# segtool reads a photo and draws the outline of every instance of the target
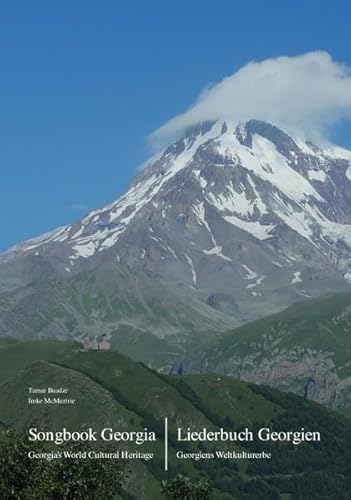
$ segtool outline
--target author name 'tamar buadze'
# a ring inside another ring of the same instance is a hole
[[[177,428],[177,442],[248,442],[257,440],[264,442],[272,441],[275,442],[291,442],[294,446],[304,442],[320,441],[321,437],[320,433],[316,431],[307,431],[303,428],[293,431],[281,431],[273,430],[267,427],[262,427],[255,433],[247,428],[237,431],[229,431],[222,428],[218,430],[214,431],[204,428],[199,431],[196,431],[189,428]],[[105,428],[98,432],[91,428],[78,431],[71,431],[65,428],[59,431],[44,431],[34,427],[29,429],[29,434],[28,439],[32,442],[52,442],[58,445],[68,442],[95,442],[101,440],[107,442],[133,442],[138,445],[142,445],[146,442],[152,442],[157,440],[156,433],[145,428],[141,431],[117,431],[110,428]]]

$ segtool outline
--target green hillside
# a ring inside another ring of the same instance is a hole
[[[188,286],[181,285],[167,286],[154,275],[142,274],[138,279],[115,261],[106,260],[97,267],[76,273],[61,272],[56,268],[57,262],[47,262],[40,257],[29,256],[0,266],[0,336],[4,335],[27,340],[46,338],[53,338],[66,341],[70,339],[80,340],[86,335],[95,337],[104,332],[110,335],[115,348],[129,356],[158,368],[172,363],[189,348],[203,341],[204,337],[213,336],[214,331],[221,332],[240,323],[209,306],[194,296]]]
[[[52,341],[17,342],[2,340],[0,347],[0,421],[3,428],[15,427],[19,431],[30,424],[43,429],[57,430],[63,427],[74,430],[88,426],[98,430],[107,426],[119,430],[141,430],[146,427],[156,432],[157,440],[140,446],[128,445],[129,449],[155,453],[150,461],[134,460],[129,463],[130,474],[123,487],[133,499],[161,499],[161,481],[182,473],[196,481],[208,477],[213,487],[213,498],[252,499],[349,498],[351,491],[350,477],[351,447],[345,437],[351,433],[351,423],[348,419],[321,406],[293,395],[239,381],[230,377],[214,375],[164,376],[116,352],[82,352],[77,344]],[[176,442],[176,428],[196,430],[210,429],[240,430],[246,427],[255,432],[261,427],[269,427],[276,430],[309,430],[321,432],[322,441],[297,445],[255,441],[236,444]],[[69,387],[70,397],[77,400],[76,405],[27,405],[28,387],[59,386]],[[175,456],[178,450],[188,453],[212,453],[218,450],[242,452],[272,452],[271,460],[226,459],[210,460],[181,460]],[[169,418],[169,472],[164,471],[164,453],[163,432],[164,416]]]
[[[345,413],[351,416],[351,293],[330,296],[297,304],[282,312],[245,325],[224,335],[208,349],[201,353],[197,352],[189,362],[188,371],[196,372],[209,371],[230,375],[248,381],[277,387],[285,391],[292,391]]]

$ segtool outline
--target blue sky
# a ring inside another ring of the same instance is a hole
[[[0,249],[80,218],[87,211],[114,199],[125,190],[137,167],[150,151],[146,136],[192,104],[201,90],[231,74],[250,61],[285,55],[292,56],[314,50],[326,50],[337,60],[351,65],[351,53],[349,21],[351,14],[347,1],[323,2],[313,0],[289,2],[267,1],[236,2],[232,1],[112,1],[15,1],[0,2],[0,190],[1,230]],[[350,126],[346,124],[333,132],[334,139],[351,148]]]

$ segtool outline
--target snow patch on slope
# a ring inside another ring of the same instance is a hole
[[[251,284],[248,284],[246,288],[249,289],[255,288],[261,284],[262,284],[265,278],[264,274],[263,276],[259,276],[255,282]]]
[[[192,259],[186,254],[185,253],[185,257],[187,261],[189,264],[192,275],[192,278],[194,287],[196,286],[197,280],[197,276]]]
[[[313,180],[321,182],[325,182],[326,178],[327,178],[326,173],[322,170],[309,170],[308,173],[308,178],[313,181]]]
[[[235,216],[224,216],[223,219],[227,222],[241,229],[250,234],[257,239],[261,240],[265,240],[272,237],[271,231],[275,228],[275,225],[263,225],[258,221],[245,221]]]
[[[76,259],[80,257],[85,258],[91,257],[95,253],[96,249],[96,244],[91,241],[85,244],[73,246],[73,251],[74,249],[75,253],[71,258]]]
[[[251,280],[257,278],[258,276],[258,274],[247,266],[243,264],[242,266],[245,270],[247,274],[246,273],[246,278],[247,280]]]
[[[297,284],[302,282],[303,281],[301,277],[301,272],[295,272],[292,281],[291,279],[291,284]]]
[[[266,207],[253,185],[251,186],[254,188],[255,198],[251,199],[247,198],[247,193],[244,187],[240,193],[236,191],[232,182],[230,182],[227,186],[225,191],[221,194],[216,195],[210,192],[208,195],[208,201],[221,212],[239,215],[245,217],[253,216],[257,209],[262,214],[267,213]]]
[[[203,254],[204,253],[207,255],[216,255],[225,260],[231,262],[231,259],[223,254],[222,250],[222,246],[216,245],[214,247],[209,250],[203,250]]]
[[[210,236],[213,246],[210,250],[202,250],[207,255],[216,255],[225,260],[230,261],[232,260],[223,254],[221,246],[217,244],[208,222],[206,221],[204,203],[200,201],[198,204],[193,206],[193,210],[200,224],[204,226],[207,230]]]
[[[311,197],[321,201],[321,197],[308,180],[290,166],[286,158],[277,150],[275,145],[267,139],[256,134],[253,135],[252,148],[242,146],[233,133],[228,130],[216,143],[218,153],[225,155],[238,156],[243,167],[253,172],[263,180],[267,181],[278,189],[288,197],[298,202],[303,201]]]
[[[201,176],[201,171],[199,170],[193,170],[193,172],[200,185],[202,189],[204,189],[206,188],[208,183],[206,179]]]

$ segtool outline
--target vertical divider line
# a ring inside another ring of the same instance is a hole
[[[164,424],[164,433],[165,431],[164,440],[164,444],[165,460],[164,465],[165,471],[168,471],[168,417],[165,417]]]

